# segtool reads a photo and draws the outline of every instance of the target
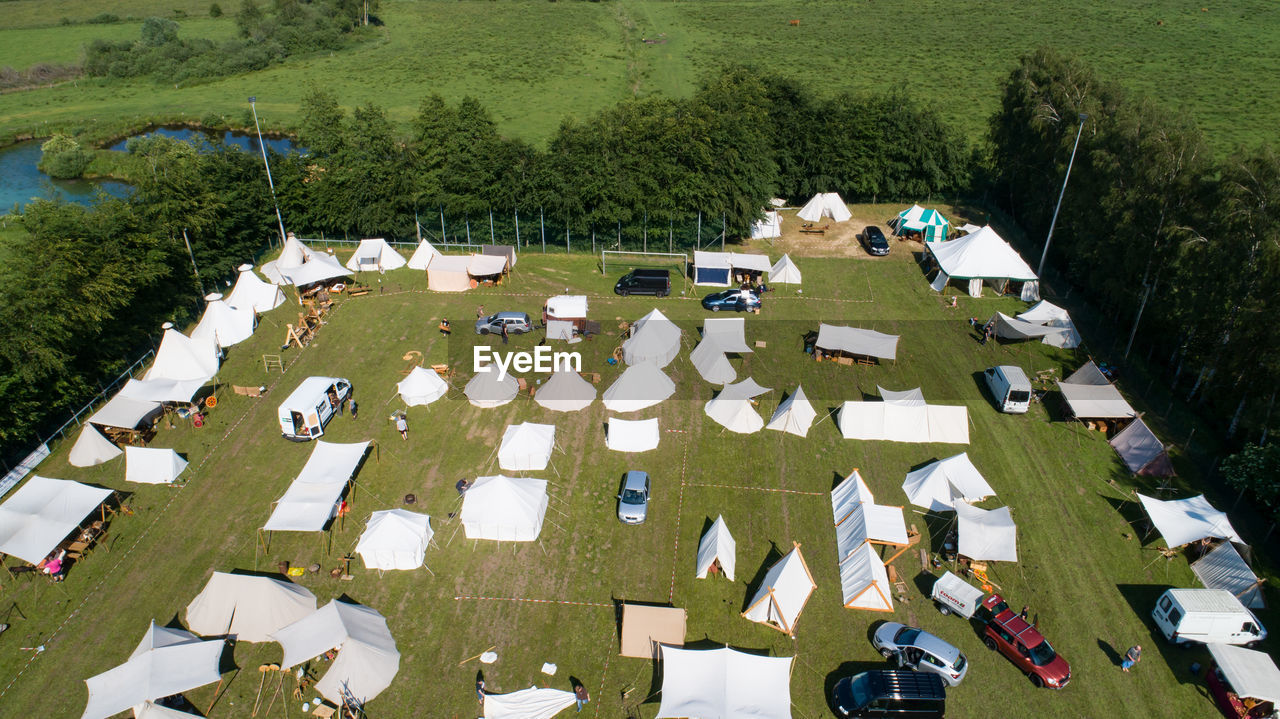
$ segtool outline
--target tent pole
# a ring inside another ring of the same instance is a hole
[[[219,693],[223,685],[223,681],[220,677],[218,685],[215,689],[214,697],[209,706],[206,710],[205,715],[207,716],[212,709],[219,697]]]

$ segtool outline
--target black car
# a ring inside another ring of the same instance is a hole
[[[868,253],[875,256],[884,256],[890,254],[890,246],[882,231],[876,226],[867,226],[864,230],[862,237],[864,245]]]
[[[667,297],[670,292],[670,280],[669,271],[664,269],[634,269],[619,279],[614,288],[615,293],[622,296],[637,294],[653,295],[659,297]]]
[[[762,306],[761,298],[754,290],[731,289],[710,294],[703,298],[702,306],[706,309],[716,312],[723,310],[729,310],[751,312],[758,310]]]
[[[941,719],[945,712],[945,690],[942,680],[937,674],[898,670],[876,670],[840,679],[832,690],[831,703],[835,716],[843,718],[900,717],[904,719]]]

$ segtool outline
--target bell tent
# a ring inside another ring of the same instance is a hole
[[[437,373],[419,366],[413,368],[407,376],[397,384],[397,390],[403,402],[408,406],[416,406],[427,405],[441,398],[447,393],[449,386]]]
[[[500,377],[500,369],[494,364],[490,364],[480,369],[476,374],[466,385],[464,389],[464,394],[472,405],[481,408],[493,408],[504,405],[515,399],[519,392],[519,384],[515,377],[507,374]]]
[[[362,239],[356,250],[346,264],[347,268],[355,272],[366,271],[383,271],[399,269],[407,264],[405,259],[398,253],[382,238]]]
[[[231,292],[226,298],[227,304],[238,309],[247,309],[259,314],[272,310],[285,302],[284,292],[277,286],[266,282],[259,278],[253,271],[253,265],[249,264],[239,266],[239,273],[235,284]]]
[[[401,509],[392,509],[372,513],[359,539],[355,550],[361,557],[367,569],[386,570],[412,570],[424,566],[425,552],[434,535],[430,522],[430,516]]]
[[[373,609],[355,604],[334,600],[322,608],[274,633],[272,638],[284,648],[281,667],[292,668],[336,648],[338,653],[325,674],[314,686],[314,690],[335,704],[341,705],[347,696],[362,704],[369,702],[389,686],[399,670],[400,656],[384,617]]]
[[[281,579],[255,575],[214,572],[201,592],[186,606],[185,616],[188,627],[194,632],[203,636],[231,635],[241,642],[262,642],[273,641],[271,634],[314,612],[317,605],[316,597],[306,588]]]
[[[200,321],[192,331],[190,336],[194,340],[210,343],[220,348],[230,347],[252,337],[256,324],[256,316],[254,311],[248,308],[242,309],[234,307],[219,293],[211,293],[205,296],[206,308]]]
[[[659,311],[655,309],[634,323],[630,336],[622,345],[624,359],[628,365],[632,365],[649,362],[660,368],[670,363],[679,353],[682,330]]]
[[[577,412],[589,406],[595,399],[597,392],[593,385],[576,372],[558,368],[552,375],[536,392],[533,400],[540,406],[551,411],[564,412]]]
[[[670,397],[675,391],[675,384],[654,363],[645,362],[628,367],[602,395],[602,402],[608,411],[626,413],[638,411],[658,404]]]
[[[514,478],[498,475],[478,478],[463,496],[461,519],[467,538],[501,541],[535,541],[540,533],[549,501],[546,489],[546,479]]]

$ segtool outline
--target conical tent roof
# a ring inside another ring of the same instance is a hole
[[[256,324],[256,315],[251,308],[239,309],[232,306],[216,292],[206,296],[207,305],[201,320],[191,332],[191,339],[211,343],[219,347],[230,347],[252,337]]]
[[[555,446],[555,425],[526,422],[509,426],[504,433],[498,452],[499,465],[502,469],[512,471],[537,471],[546,469]]]
[[[920,469],[908,473],[902,488],[912,504],[934,511],[952,511],[959,503],[979,501],[996,494],[964,452],[948,458],[936,461]]]
[[[943,272],[953,278],[964,279],[1008,279],[1020,281],[1036,280],[1037,276],[1015,250],[988,225],[980,230],[954,240],[942,242],[927,242],[925,246],[936,258]]]
[[[817,414],[804,392],[802,386],[797,386],[797,390],[780,403],[766,427],[768,429],[785,432],[805,438]]]
[[[152,366],[144,377],[147,381],[159,379],[179,381],[196,381],[207,382],[217,374],[219,368],[218,349],[213,341],[191,339],[170,326],[165,328],[163,336]]]
[[[362,239],[356,250],[346,264],[347,268],[353,271],[381,271],[398,269],[406,265],[406,260],[398,253],[382,238]]]
[[[188,463],[172,449],[128,446],[124,449],[126,460],[126,469],[125,480],[130,482],[152,484],[169,484],[175,481],[179,474],[184,470]]]
[[[796,623],[806,603],[816,586],[800,552],[797,544],[794,549],[769,569],[760,587],[743,616],[753,621],[768,624],[794,636]]]
[[[545,479],[514,478],[499,475],[479,478],[464,494],[461,518],[467,538],[503,541],[533,541],[538,537],[548,504]]]
[[[789,256],[789,254],[784,254],[777,263],[773,265],[769,272],[769,281],[776,284],[800,284],[802,280],[802,274],[798,267]]]
[[[603,393],[602,400],[606,409],[615,412],[633,412],[656,405],[668,398],[675,392],[675,383],[654,364],[646,362],[628,367],[616,381]]]
[[[704,406],[704,413],[716,422],[734,433],[747,434],[756,432],[763,428],[764,423],[762,418],[752,405],[749,399],[734,397],[724,397],[722,392],[720,396],[708,401]]]
[[[1016,527],[1013,521],[1008,506],[990,510],[985,510],[958,502],[955,506],[958,524],[958,553],[973,560],[1000,561],[1017,561],[1017,544]]]
[[[320,255],[307,247],[290,232],[277,259],[263,264],[261,269],[264,276],[271,282],[278,285],[291,284],[291,280],[287,276],[287,272],[301,267],[309,261]]]
[[[735,581],[736,555],[736,542],[727,527],[721,514],[702,537],[700,541],[696,557],[696,578],[706,578],[711,565],[718,561],[722,572],[731,581]]]
[[[837,222],[842,222],[851,218],[851,214],[841,197],[837,192],[815,194],[802,208],[798,213],[798,217],[806,221],[813,222],[819,221],[824,217],[830,218]]]
[[[112,459],[122,454],[122,450],[107,438],[92,423],[85,423],[80,434],[68,457],[68,463],[76,467],[83,467],[96,466]]]
[[[402,509],[393,509],[373,513],[358,541],[355,552],[361,556],[367,569],[386,570],[411,570],[423,566],[426,548],[434,535],[428,515],[412,512]]]
[[[428,240],[421,240],[407,264],[410,269],[419,270],[427,270],[432,260],[436,257],[442,255]]]
[[[286,580],[254,575],[214,572],[205,586],[186,608],[186,622],[192,631],[204,636],[232,635],[241,642],[262,642],[273,641],[271,634],[315,612],[317,604],[316,597],[307,589]]]
[[[219,663],[225,644],[221,640],[202,641],[189,632],[159,627],[152,622],[147,633],[128,661],[108,671],[85,680],[89,698],[81,719],[104,719],[144,702],[176,694],[220,680]]]
[[[658,310],[654,309],[648,314],[635,322],[631,335],[623,344],[624,359],[629,365],[650,362],[659,367],[666,367],[679,353],[682,330]]]
[[[511,402],[517,395],[519,391],[519,385],[516,379],[508,373],[500,379],[500,370],[496,365],[490,364],[478,372],[467,384],[464,389],[464,394],[472,405],[482,408],[494,408]]]
[[[283,291],[278,287],[262,280],[253,271],[253,266],[249,264],[240,266],[236,283],[231,292],[226,298],[226,302],[233,307],[250,310],[259,313],[265,313],[284,303],[285,299]]]
[[[436,372],[420,367],[414,367],[406,377],[397,384],[398,393],[407,406],[427,405],[442,397],[447,393],[449,386]]]
[[[372,700],[388,686],[398,672],[400,656],[384,617],[372,608],[334,600],[322,608],[275,633],[273,637],[285,649],[281,667],[291,668],[337,647],[339,651],[325,675],[315,684],[315,690],[333,703],[341,705],[345,694],[362,703]]]
[[[548,410],[563,412],[579,411],[590,405],[596,397],[596,389],[592,384],[581,377],[578,373],[566,370],[557,370],[538,390],[534,398],[536,403]]]

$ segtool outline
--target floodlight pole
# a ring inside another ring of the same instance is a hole
[[[1046,242],[1037,271],[1037,277],[1042,277],[1053,233],[1060,208],[1065,192],[1082,132],[1084,120],[1089,116],[1083,112],[1078,114],[1079,126],[1060,193],[1046,238]]]
[[[255,122],[255,128],[259,142],[259,145],[267,175],[271,194],[278,222],[281,242],[283,243],[286,238],[286,234],[277,200],[264,143],[262,138],[258,118],[256,114],[256,96],[252,96],[248,98]]]

